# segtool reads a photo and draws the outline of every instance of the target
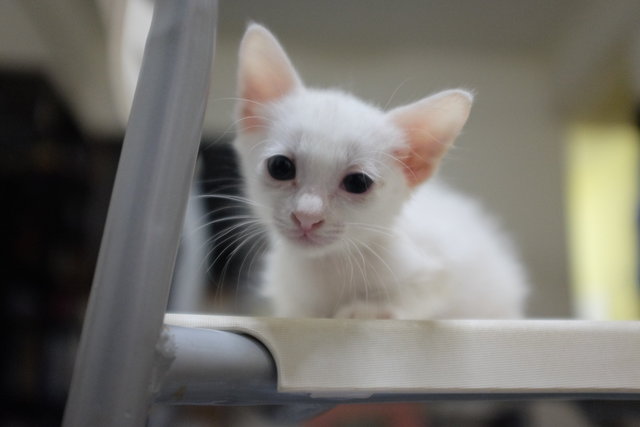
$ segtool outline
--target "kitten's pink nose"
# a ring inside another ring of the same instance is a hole
[[[311,214],[303,212],[293,212],[291,215],[292,220],[299,228],[305,232],[313,231],[318,228],[324,223],[324,219],[319,215],[315,214]]]

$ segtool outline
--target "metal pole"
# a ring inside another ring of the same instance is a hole
[[[217,0],[156,0],[153,21],[147,42],[140,75],[122,151],[79,348],[63,423],[65,427],[80,426],[144,426],[151,399],[157,355],[156,344],[160,333],[169,293],[172,273],[201,134],[214,47]]]

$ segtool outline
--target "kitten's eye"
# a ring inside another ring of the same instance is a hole
[[[343,180],[342,184],[345,190],[351,193],[357,194],[361,194],[366,192],[373,184],[373,180],[367,175],[363,173],[354,173],[346,176]]]
[[[294,164],[292,160],[285,156],[281,155],[276,155],[271,157],[267,161],[267,168],[269,173],[274,179],[283,181],[287,180],[291,180],[295,177],[296,173],[296,169]]]

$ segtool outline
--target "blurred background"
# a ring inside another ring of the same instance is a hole
[[[640,76],[640,0],[484,0],[326,1],[296,0],[220,0],[217,46],[197,183],[201,191],[214,192],[238,180],[228,143],[232,139],[237,45],[249,20],[263,23],[277,35],[308,86],[343,88],[380,106],[394,107],[446,88],[463,87],[475,90],[477,97],[468,125],[444,163],[442,174],[455,187],[480,199],[511,234],[527,267],[533,286],[529,311],[530,317],[628,320],[638,318],[638,175]],[[0,424],[15,426],[59,425],[116,168],[154,0],[3,0],[0,4],[0,180],[3,197],[1,266],[3,314],[8,317],[2,372],[3,399]],[[229,252],[209,246],[203,287],[173,298],[174,308],[213,312],[249,312],[245,300],[251,300],[250,273],[242,256],[229,260]],[[598,416],[613,425],[634,425],[617,410],[615,417],[604,411]],[[208,200],[196,208],[211,212],[219,206]]]

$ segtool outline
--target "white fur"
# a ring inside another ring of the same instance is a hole
[[[522,315],[526,287],[522,269],[514,259],[509,246],[499,231],[474,202],[437,183],[430,183],[422,186],[404,207],[387,235],[382,233],[356,248],[352,247],[320,256],[305,256],[299,249],[282,240],[269,255],[265,277],[266,291],[273,301],[276,315],[285,316],[330,317],[389,317],[405,319],[464,318],[499,318],[518,317]]]
[[[472,98],[464,91],[448,91],[387,113],[339,91],[306,89],[274,37],[265,29],[254,24],[248,29],[240,53],[240,76],[239,133],[234,144],[239,154],[247,192],[255,213],[269,229],[271,249],[267,256],[263,289],[273,302],[274,314],[280,316],[419,319],[446,318],[500,318],[522,316],[526,289],[523,272],[504,236],[473,201],[431,180],[423,183],[464,124]],[[273,155],[284,155],[294,160],[297,176],[292,181],[279,181],[270,177],[266,168],[266,160]],[[375,181],[365,194],[350,194],[340,185],[346,174],[364,172]],[[304,216],[311,223],[321,219],[323,224],[311,233],[302,232],[292,215]],[[269,90],[269,74],[277,76],[278,91]],[[424,148],[419,157],[402,157],[401,153],[413,153]],[[252,124],[243,128],[242,120]]]

